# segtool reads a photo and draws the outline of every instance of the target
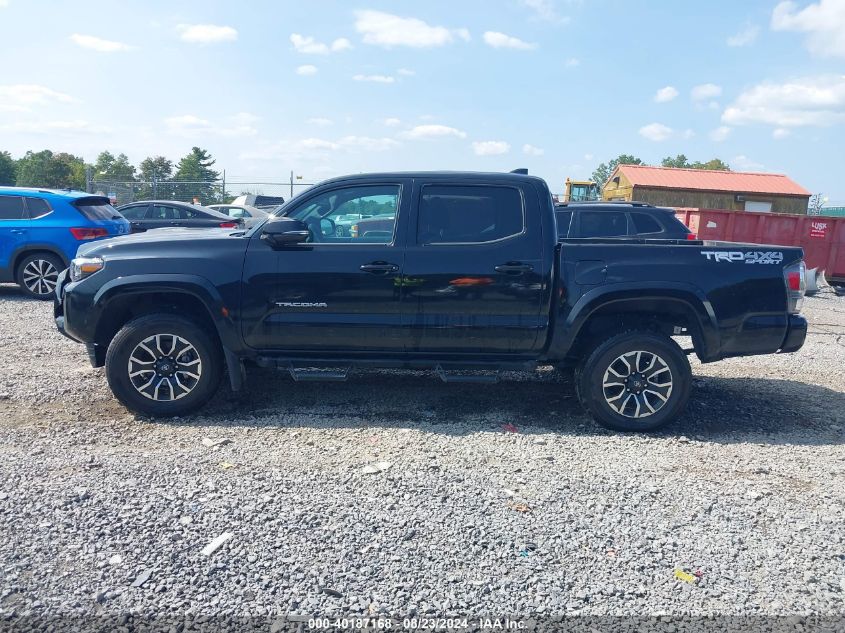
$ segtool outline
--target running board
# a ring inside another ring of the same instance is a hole
[[[499,371],[489,374],[468,374],[450,373],[443,369],[442,365],[437,365],[435,370],[438,377],[445,383],[475,383],[488,384],[497,383],[499,379]]]
[[[337,368],[327,369],[294,367],[292,366],[287,369],[295,382],[317,381],[338,382],[346,381],[349,373],[349,368]]]

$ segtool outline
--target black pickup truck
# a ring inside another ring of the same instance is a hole
[[[544,180],[523,174],[443,173],[358,174],[326,181],[288,202],[264,223],[245,231],[166,229],[99,242],[84,247],[56,285],[55,319],[60,332],[86,345],[93,366],[104,366],[113,394],[130,409],[154,416],[182,415],[197,409],[216,392],[225,367],[233,390],[242,390],[246,364],[288,369],[296,380],[340,380],[354,367],[429,368],[446,381],[494,380],[499,370],[530,370],[541,364],[573,368],[580,401],[602,425],[621,430],[653,430],[680,415],[690,394],[691,370],[685,354],[694,351],[703,363],[733,356],[797,351],[804,342],[807,324],[799,314],[805,287],[801,248],[634,238],[558,238],[553,199]],[[380,219],[347,235],[338,235],[333,217],[358,215]],[[673,335],[691,336],[692,349],[682,350]]]

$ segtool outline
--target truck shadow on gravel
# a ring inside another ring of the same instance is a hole
[[[508,374],[496,384],[445,384],[425,372],[360,371],[352,374],[346,383],[295,382],[284,373],[250,368],[247,391],[238,397],[224,389],[199,415],[183,418],[176,423],[194,425],[245,426],[264,428],[299,426],[318,428],[424,428],[429,431],[457,435],[488,431],[505,432],[505,425],[512,425],[521,433],[533,434],[596,435],[616,434],[597,425],[580,407],[572,383],[555,371],[540,371],[533,375]],[[830,389],[796,381],[759,378],[729,378],[695,377],[690,405],[686,415],[653,435],[667,438],[684,436],[722,443],[755,442],[759,443],[824,445],[845,443],[842,426],[845,421],[845,394]]]

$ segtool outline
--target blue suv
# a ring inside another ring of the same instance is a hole
[[[9,187],[0,187],[0,282],[17,282],[26,294],[41,299],[51,299],[59,272],[67,268],[80,246],[91,241],[130,233],[130,224],[111,205],[108,198],[70,190],[64,191]]]

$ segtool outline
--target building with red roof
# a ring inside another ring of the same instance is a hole
[[[655,167],[639,165],[618,165],[604,186],[602,198],[608,200],[640,201],[658,206],[738,210],[795,214],[806,214],[811,193],[786,176],[779,174]]]

